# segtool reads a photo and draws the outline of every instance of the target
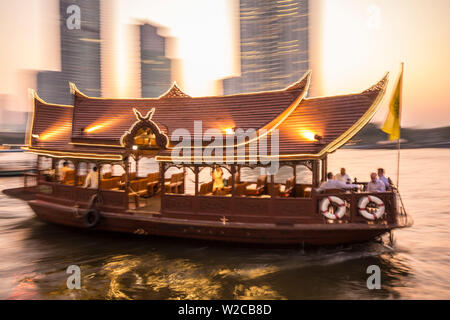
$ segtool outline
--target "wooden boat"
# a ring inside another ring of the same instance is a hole
[[[412,226],[412,220],[403,207],[396,189],[380,193],[357,191],[329,190],[324,194],[315,190],[326,179],[328,155],[341,147],[369,122],[376,111],[387,85],[387,75],[372,87],[360,93],[330,97],[306,98],[310,82],[310,71],[302,79],[283,90],[213,97],[191,97],[181,91],[175,84],[160,98],[130,99],[113,99],[88,97],[71,84],[73,106],[46,103],[34,93],[34,113],[27,150],[38,155],[39,169],[35,198],[29,204],[39,218],[53,223],[80,228],[128,233],[231,242],[284,245],[293,244],[329,245],[369,241],[394,229]],[[285,183],[277,181],[277,172],[262,173],[256,181],[245,181],[243,171],[256,168],[266,169],[276,161],[291,172]],[[92,189],[82,187],[89,162],[99,168],[98,188]],[[73,170],[65,173],[63,181],[57,181],[53,175],[45,175],[45,169],[57,169],[61,161],[68,161]],[[224,133],[223,146],[214,149],[203,137],[212,131]],[[222,168],[224,186],[212,191],[214,185],[209,170],[214,167]],[[188,145],[181,148],[176,140],[176,130],[181,128],[194,135]],[[138,164],[145,158],[153,158],[160,170],[144,173]],[[269,141],[278,141],[278,145],[269,144],[267,153],[251,154],[253,142],[259,147]],[[244,130],[255,129],[254,136],[241,139],[237,132],[240,128]],[[306,171],[310,181],[301,181]],[[363,208],[358,207],[364,200],[369,204]],[[195,121],[202,120],[200,132]],[[244,150],[244,156],[237,150]]]

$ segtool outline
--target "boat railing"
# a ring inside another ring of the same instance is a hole
[[[301,223],[322,223],[322,218],[313,211],[313,203],[311,198],[286,198],[274,197],[270,198],[250,197],[213,196],[201,195],[196,196],[192,195],[185,195],[167,194],[163,196],[161,208],[163,216],[191,219],[217,220],[224,219],[228,221],[250,223],[254,222],[261,223],[290,224]]]
[[[379,198],[383,203],[385,210],[385,214],[374,222],[369,222],[378,224],[389,223],[394,223],[399,213],[396,194],[391,191],[387,192],[379,192],[375,193],[367,192],[344,192],[320,194],[316,193],[313,197],[314,207],[314,211],[319,213],[320,209],[320,204],[322,200],[333,196],[341,199],[345,201],[346,208],[346,212],[343,218],[339,220],[342,223],[367,223],[368,221],[360,214],[358,205],[362,197],[371,196]],[[322,215],[325,222],[334,224],[335,220],[331,221]]]
[[[83,208],[87,208],[94,194],[98,196],[98,200],[97,202],[99,207],[112,212],[123,212],[128,206],[128,197],[123,190],[100,190],[62,184],[57,182],[39,181],[37,198],[58,204]]]

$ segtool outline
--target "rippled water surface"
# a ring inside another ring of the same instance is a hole
[[[402,150],[400,189],[408,212],[412,214],[415,224],[412,228],[395,232],[396,242],[394,248],[378,243],[372,243],[334,248],[294,249],[278,249],[231,247],[180,240],[118,235],[107,233],[90,233],[49,224],[39,221],[25,202],[0,194],[0,299],[240,299],[400,299],[415,299],[450,298],[450,169],[450,150],[445,149]],[[330,157],[330,170],[336,171],[344,165],[350,174],[361,180],[368,180],[368,174],[379,166],[385,167],[395,182],[396,176],[396,152],[375,150],[341,150]],[[368,290],[366,286],[366,267],[374,264],[380,266],[382,274],[382,290]],[[66,286],[66,268],[70,265],[79,265],[82,273],[82,290],[69,290]],[[0,189],[22,186],[22,178],[0,178]]]

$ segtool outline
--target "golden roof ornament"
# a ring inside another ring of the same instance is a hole
[[[176,82],[173,82],[172,86],[171,87],[166,93],[159,97],[159,99],[174,98],[190,98],[190,96],[186,94],[177,86]]]

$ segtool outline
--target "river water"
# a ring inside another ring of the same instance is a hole
[[[400,189],[405,205],[415,222],[412,228],[395,232],[396,241],[392,248],[387,244],[371,243],[333,248],[283,249],[252,248],[137,236],[130,236],[108,233],[92,233],[49,224],[38,220],[25,202],[0,194],[0,299],[436,299],[450,299],[450,169],[450,149],[418,149],[401,151]],[[353,150],[345,149],[333,154],[329,161],[330,170],[335,172],[344,165],[349,174],[361,181],[367,181],[369,173],[379,167],[385,167],[388,175],[396,182],[397,160],[395,150]],[[66,268],[71,265],[78,265],[81,269],[83,287],[79,290],[68,290]],[[367,290],[366,281],[369,275],[366,271],[369,265],[378,265],[381,270],[381,290]],[[22,178],[0,178],[0,189],[22,186]],[[14,155],[19,158],[26,155]]]

